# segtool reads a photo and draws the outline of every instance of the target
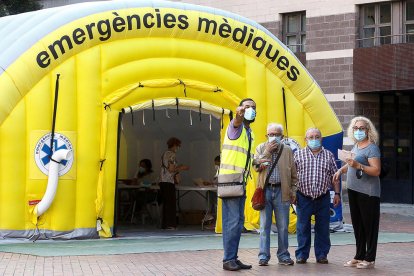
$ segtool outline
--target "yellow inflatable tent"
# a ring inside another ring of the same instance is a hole
[[[324,146],[335,151],[342,143],[342,130],[340,124],[318,85],[287,47],[258,23],[228,12],[189,4],[149,0],[145,1],[114,1],[85,3],[0,18],[0,177],[0,238],[27,237],[43,234],[49,238],[70,239],[74,238],[111,237],[113,232],[119,134],[118,123],[122,111],[180,106],[213,115],[222,120],[221,138],[229,121],[229,113],[235,109],[241,99],[251,96],[257,103],[258,116],[253,128],[258,138],[256,144],[263,141],[267,122],[279,122],[287,125],[289,138],[304,146],[304,131],[312,125],[320,128],[324,137]],[[51,160],[50,154],[61,149],[67,150],[58,163],[58,182],[51,193],[49,205],[40,212],[38,204],[49,194],[50,168],[57,160]],[[246,228],[257,227],[259,214],[246,204]],[[254,178],[248,185],[248,202],[254,190]],[[215,231],[221,232],[220,215]]]

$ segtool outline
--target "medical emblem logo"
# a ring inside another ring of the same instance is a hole
[[[281,141],[286,145],[287,145],[291,148],[293,153],[297,151],[299,149],[301,149],[301,147],[299,143],[295,140],[291,138],[285,138]]]
[[[36,164],[41,171],[46,175],[48,175],[49,169],[49,165],[51,161],[49,156],[51,152],[50,143],[51,137],[51,133],[48,133],[40,138],[36,145],[34,155]],[[68,138],[64,135],[59,133],[55,133],[54,137],[53,148],[53,152],[62,149],[66,149],[73,150],[72,144]],[[73,162],[73,157],[69,160],[62,160],[59,166],[59,177],[65,174],[71,169]]]

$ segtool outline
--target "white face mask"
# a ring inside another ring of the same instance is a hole
[[[215,170],[218,171],[219,170],[219,166],[217,165],[215,165]]]
[[[251,107],[250,107],[246,109],[244,114],[244,118],[249,121],[250,121],[254,120],[256,115],[256,111]]]
[[[274,141],[278,144],[280,144],[282,137],[280,136],[276,136],[272,137],[268,137],[268,141],[270,144],[273,140]]]

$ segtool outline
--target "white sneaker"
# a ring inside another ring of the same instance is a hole
[[[369,262],[365,261],[361,261],[363,262],[358,263],[356,267],[359,269],[369,269],[374,268],[375,265],[375,261]]]
[[[345,268],[346,267],[357,267],[357,264],[361,263],[363,261],[359,260],[351,259],[353,260],[350,260],[346,262],[343,264]]]

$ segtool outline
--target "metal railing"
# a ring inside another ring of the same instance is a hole
[[[399,34],[380,36],[376,36],[356,39],[357,44],[357,48],[364,48],[378,46],[386,44],[390,44],[409,43],[414,43],[414,33],[407,33],[403,34]]]
[[[414,43],[414,32],[412,33],[399,34],[380,36],[375,36],[363,38],[356,39],[356,48],[365,48],[378,46],[388,44],[412,43]],[[286,44],[287,47],[294,53],[306,52],[306,44]]]

